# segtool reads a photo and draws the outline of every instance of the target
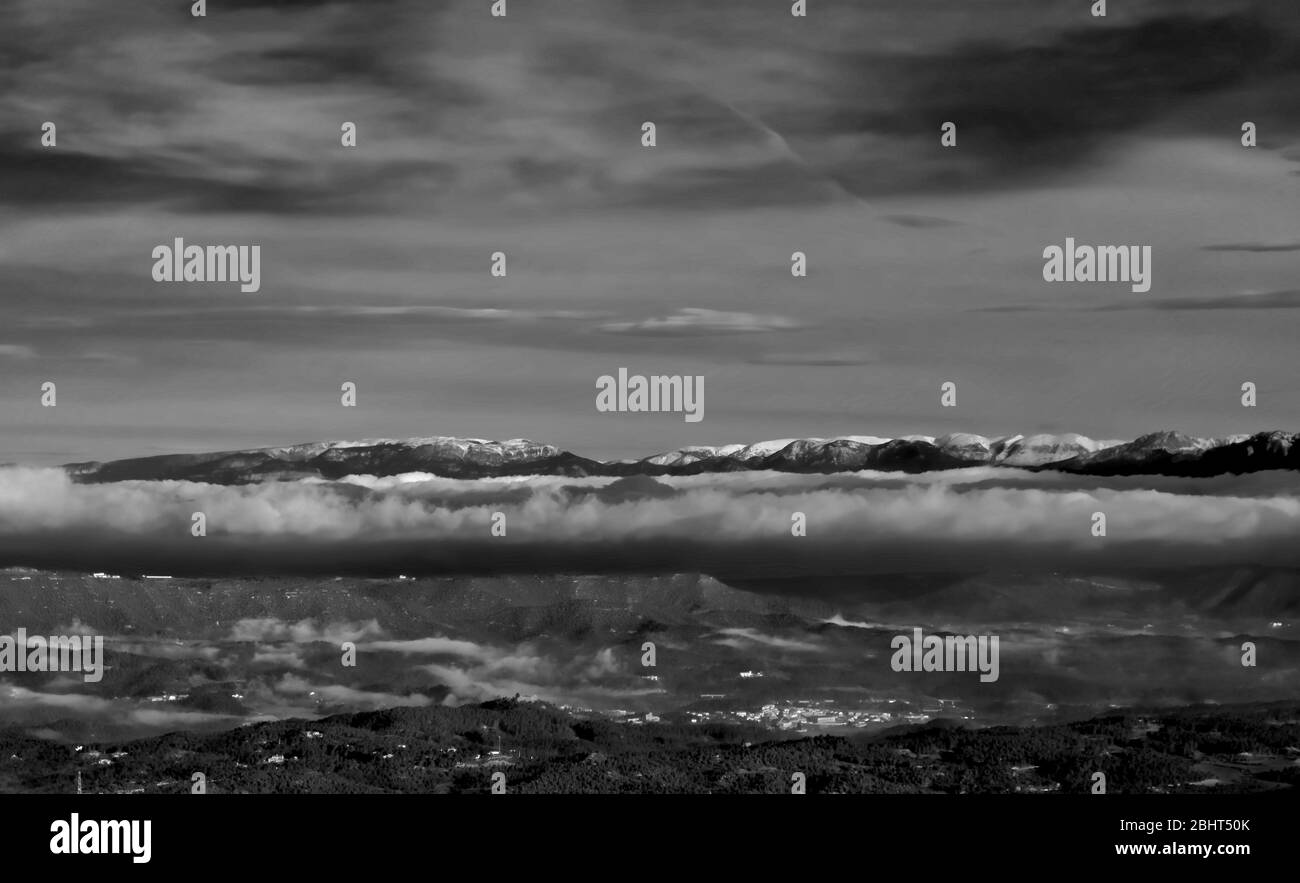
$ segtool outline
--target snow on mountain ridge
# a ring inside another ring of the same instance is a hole
[[[686,447],[645,458],[642,462],[657,465],[669,466],[676,465],[686,465],[700,460],[732,455],[744,449],[745,445],[735,444],[718,446],[699,445]]]
[[[1011,466],[1038,466],[1070,459],[1100,450],[1098,443],[1092,439],[1075,433],[1066,433],[1061,435],[1037,434],[1026,437],[1019,437],[1003,446],[993,457],[993,462]]]
[[[312,456],[328,451],[387,446],[418,447],[435,447],[454,450],[463,455],[477,448],[517,454],[533,451],[543,451],[551,457],[561,451],[555,446],[521,438],[499,440],[446,436],[399,438],[384,438],[316,442],[264,449],[257,449],[269,454],[291,453]]]
[[[937,437],[917,434],[893,438],[870,435],[773,439],[748,444],[690,445],[639,459],[609,462],[643,463],[661,467],[683,466],[710,459],[731,459],[742,463],[763,459],[785,450],[792,457],[804,456],[833,442],[850,442],[875,448],[896,441],[919,442],[935,446],[942,452],[963,461],[1018,467],[1036,467],[1112,450],[1116,456],[1131,456],[1138,450],[1158,450],[1200,451],[1250,438],[1248,433],[1207,440],[1170,432],[1149,434],[1130,441],[1114,440],[1098,441],[1076,433],[1023,435],[1017,434],[991,438],[975,434],[958,432]],[[335,452],[390,446],[410,448],[430,447],[446,455],[464,458],[487,456],[511,460],[526,460],[553,457],[565,453],[558,447],[522,438],[501,440],[448,436],[380,438],[313,442],[230,453],[262,453],[277,459],[308,459]],[[1126,448],[1124,454],[1114,449]]]
[[[169,479],[231,484],[312,477],[333,481],[349,475],[387,476],[414,473],[464,478],[533,475],[609,476],[718,473],[755,469],[826,474],[867,470],[910,473],[987,466],[1101,475],[1220,475],[1275,469],[1300,469],[1300,434],[1276,431],[1207,439],[1174,432],[1151,433],[1128,442],[1098,441],[1073,433],[998,436],[993,438],[967,433],[950,433],[937,438],[913,435],[891,439],[850,434],[833,438],[774,439],[745,445],[693,445],[635,460],[600,461],[526,439],[493,440],[442,436],[404,439],[345,440],[223,452],[153,456],[106,462],[69,463],[64,468],[79,482]]]
[[[716,446],[703,445],[687,446],[634,461],[658,465],[669,465],[684,464],[711,457],[731,457],[741,462],[766,457],[776,453],[796,442],[802,442],[819,445],[832,441],[846,440],[868,445],[877,445],[889,442],[889,438],[861,435],[844,435],[831,438],[816,437],[776,439],[746,444],[731,444]]]

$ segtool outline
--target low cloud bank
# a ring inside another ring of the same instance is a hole
[[[675,479],[461,482],[440,479],[273,482],[233,487],[171,481],[78,485],[56,469],[0,468],[0,565],[166,573],[396,573],[547,571],[585,572],[656,569],[743,572],[771,568],[850,572],[1084,566],[1300,565],[1300,497],[1291,474],[1260,475],[1202,481],[1166,479],[1086,481],[1057,477],[994,476],[978,469],[939,477],[860,474],[845,476],[752,474]],[[190,533],[195,511],[206,516],[206,536]],[[806,536],[793,535],[798,512],[806,522]],[[492,533],[498,514],[504,517],[505,536]],[[1098,536],[1096,512],[1105,515],[1105,536]]]

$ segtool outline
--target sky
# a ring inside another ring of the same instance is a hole
[[[807,18],[794,18],[783,1],[510,0],[506,18],[491,17],[488,2],[210,2],[202,19],[186,3],[11,0],[0,6],[0,460],[37,464],[338,439],[443,435],[535,439],[593,457],[638,457],[678,447],[803,436],[1066,432],[1116,439],[1169,428],[1202,435],[1300,428],[1294,349],[1300,315],[1300,6],[1281,2],[1114,0],[1103,19],[1083,0],[810,0]],[[1153,286],[1142,294],[1121,283],[1045,283],[1042,250],[1070,237],[1081,243],[1151,245]],[[262,286],[255,294],[229,284],[155,283],[152,250],[180,236],[189,244],[260,245]],[[596,411],[597,378],[622,367],[631,373],[703,375],[705,418]],[[808,254],[807,278],[789,273],[794,250]],[[1241,124],[1256,122],[1259,147],[1242,147]],[[41,407],[41,383],[57,383],[57,407]],[[357,384],[357,408],[341,407],[340,385]],[[957,384],[957,407],[941,407],[940,384]],[[1257,383],[1258,407],[1241,407],[1244,381]],[[957,146],[940,146],[940,125],[957,123]],[[494,251],[507,253],[507,277],[489,274]],[[657,146],[641,146],[642,122],[656,122]],[[343,122],[357,124],[357,147],[340,145]],[[43,122],[57,124],[56,147],[41,146]]]

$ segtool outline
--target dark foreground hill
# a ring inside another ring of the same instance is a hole
[[[327,792],[484,793],[502,773],[507,791],[525,793],[786,793],[796,773],[805,775],[808,793],[1086,793],[1097,771],[1106,775],[1107,793],[1300,791],[1300,703],[1188,708],[1170,711],[1125,711],[1067,725],[970,729],[943,722],[856,738],[822,737],[774,740],[770,732],[735,726],[695,726],[667,722],[633,725],[577,714],[550,705],[502,699],[471,706],[411,708],[251,725],[216,734],[173,734],[118,744],[69,745],[35,738],[17,730],[0,731],[0,790],[15,792],[70,792],[79,778],[84,792],[186,793],[196,772],[204,773],[208,793]]]

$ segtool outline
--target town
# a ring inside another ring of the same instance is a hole
[[[910,724],[924,724],[938,717],[971,721],[975,719],[974,710],[953,699],[927,699],[916,703],[903,699],[868,699],[849,709],[825,700],[799,699],[770,702],[753,709],[687,708],[677,712],[639,712],[615,709],[604,713],[613,721],[630,725],[666,722],[683,722],[693,724],[747,724],[799,734],[838,728],[876,728]],[[724,694],[701,694],[701,701],[714,705]]]

